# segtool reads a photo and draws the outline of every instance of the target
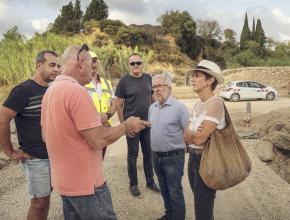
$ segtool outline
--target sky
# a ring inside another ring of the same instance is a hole
[[[114,19],[118,19],[122,21],[126,24],[158,24],[157,18],[169,10],[187,10],[195,20],[217,20],[223,30],[227,28],[233,29],[237,34],[238,41],[243,24],[245,13],[248,12],[249,26],[251,30],[253,17],[261,19],[264,30],[267,37],[272,37],[276,40],[281,41],[285,41],[290,40],[290,0],[195,0],[105,0],[109,8],[109,18]],[[61,7],[69,2],[69,0],[0,0],[0,36],[13,26],[17,25],[20,32],[29,38],[36,32],[43,33],[46,29],[48,24],[54,21],[60,12]],[[84,11],[92,0],[81,0],[82,10]]]

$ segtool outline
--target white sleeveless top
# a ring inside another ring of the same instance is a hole
[[[225,117],[225,113],[223,101],[220,97],[214,96],[204,102],[200,102],[202,101],[200,100],[194,105],[191,117],[191,121],[190,130],[196,132],[198,128],[202,123],[205,120],[213,122],[217,124],[216,128],[220,130],[224,128],[226,126]],[[203,144],[202,146],[192,144],[192,145],[189,146],[196,149],[202,149],[204,148]]]

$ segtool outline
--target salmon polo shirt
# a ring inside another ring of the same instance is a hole
[[[102,156],[102,150],[96,150],[91,147],[81,134],[80,131],[97,127],[101,125],[101,120],[92,101],[86,89],[79,84],[76,80],[71,77],[64,75],[59,75],[47,90],[43,98],[41,117],[41,121],[43,136],[46,144],[51,165],[51,180],[53,188],[61,195],[70,196],[79,196],[95,194],[95,187],[101,186],[105,181],[103,173]]]

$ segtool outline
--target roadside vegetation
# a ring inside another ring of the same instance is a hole
[[[217,20],[194,20],[193,15],[186,11],[170,10],[161,15],[158,19],[159,25],[155,26],[147,24],[141,25],[126,25],[120,20],[108,20],[109,13],[108,6],[104,0],[92,0],[83,13],[80,6],[80,0],[75,0],[63,5],[57,18],[49,26],[46,32],[41,34],[37,33],[30,39],[26,39],[18,30],[16,25],[6,32],[0,42],[0,85],[14,85],[30,77],[33,73],[36,55],[40,50],[51,49],[62,55],[64,49],[69,45],[87,43],[90,47],[99,57],[102,67],[103,74],[112,79],[117,79],[127,72],[127,57],[133,52],[140,52],[143,56],[146,72],[157,73],[165,70],[175,74],[175,81],[177,85],[184,84],[186,80],[186,71],[203,58],[209,59],[218,63],[223,69],[258,66],[290,66],[290,42],[278,42],[265,35],[261,20],[253,18],[252,26],[250,30],[247,13],[245,14],[244,25],[238,41],[235,32],[229,28],[222,29]]]

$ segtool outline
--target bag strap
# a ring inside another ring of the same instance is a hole
[[[225,104],[223,100],[224,109],[225,113],[225,121],[227,125],[228,126],[229,126],[231,130],[235,133],[235,132],[232,121],[230,117],[229,113]]]

